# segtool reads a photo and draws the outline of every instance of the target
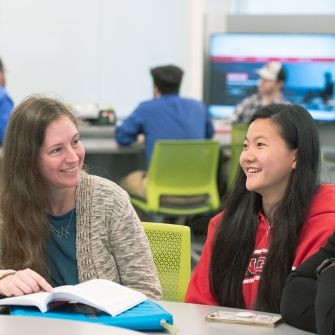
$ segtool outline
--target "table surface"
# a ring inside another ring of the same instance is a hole
[[[23,335],[21,334],[30,335],[46,334],[49,335],[108,335],[140,335],[141,333],[124,329],[92,323],[55,319],[47,318],[25,317],[12,316],[4,315],[0,315],[0,334],[7,335]]]
[[[80,125],[78,129],[81,136],[81,137],[106,138],[114,138],[115,134],[115,126],[107,125],[101,125],[97,126],[91,125]]]
[[[131,145],[126,146],[122,146],[117,143],[114,138],[115,132],[115,126],[91,126],[80,126],[79,130],[84,147],[87,154],[134,154],[140,153],[144,151],[144,144],[140,143],[135,143]]]
[[[174,324],[178,329],[178,335],[221,335],[225,334],[234,335],[266,335],[270,334],[279,335],[302,335],[313,334],[292,327],[284,323],[280,324],[274,328],[270,328],[250,325],[245,325],[209,322],[205,321],[205,317],[212,312],[219,310],[227,310],[231,311],[234,309],[210,306],[180,303],[174,302],[160,301],[159,304],[172,314],[174,319]],[[163,334],[162,332],[149,332],[146,334],[154,335]]]
[[[136,143],[126,146],[119,145],[113,138],[81,138],[84,147],[87,154],[139,154],[144,152],[144,143]]]
[[[85,125],[79,127],[79,131],[81,136],[81,139],[84,145],[86,152],[92,154],[125,154],[138,153],[144,150],[144,143],[135,143],[129,146],[122,146],[117,144],[115,140],[115,126],[101,126]],[[230,130],[225,129],[225,131],[223,132],[218,131],[213,139],[215,139],[220,142],[223,147],[228,147],[230,144]]]
[[[234,309],[212,306],[180,303],[174,302],[160,301],[159,304],[172,314],[174,319],[174,324],[178,330],[177,335],[221,335],[225,334],[234,335],[301,335],[313,334],[295,328],[283,323],[274,328],[270,328],[258,326],[209,322],[205,321],[206,316],[218,310],[235,311],[239,311]],[[23,317],[3,315],[0,315],[0,334],[20,335],[24,333],[26,335],[46,334],[51,335],[57,335],[61,332],[62,335],[92,335],[111,335],[115,334],[120,335],[134,334],[162,335],[167,333],[162,331],[137,332],[119,328],[92,323],[46,318]]]

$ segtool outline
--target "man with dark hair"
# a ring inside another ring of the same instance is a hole
[[[0,145],[2,145],[3,140],[6,128],[9,118],[11,112],[13,108],[13,102],[12,100],[5,89],[6,80],[5,79],[5,71],[3,63],[0,58]]]
[[[284,83],[286,78],[286,74],[282,64],[276,61],[270,61],[261,68],[255,71],[259,76],[258,91],[257,93],[245,98],[242,102],[237,105],[231,119],[232,123],[248,123],[253,115],[260,107],[269,105],[273,103],[289,103],[282,94]]]
[[[183,71],[178,67],[171,64],[166,66],[161,66],[151,69],[151,73],[154,85],[153,90],[154,98],[150,100],[140,103],[133,113],[116,129],[116,141],[122,145],[128,145],[136,141],[138,135],[142,134],[145,136],[146,154],[147,162],[149,163],[153,149],[156,140],[165,139],[200,139],[211,138],[214,133],[213,126],[208,111],[202,102],[191,99],[185,98],[179,96],[179,90],[183,74]]]
[[[151,69],[150,72],[152,76],[154,84],[154,88],[155,86],[161,94],[169,94],[174,93],[178,94],[183,74],[183,70],[178,67],[171,65],[162,66]]]
[[[133,113],[125,119],[121,126],[117,127],[115,139],[120,145],[128,145],[136,141],[139,134],[145,135],[145,142],[147,163],[149,164],[154,146],[155,142],[162,139],[169,140],[201,139],[212,138],[214,132],[213,127],[208,110],[202,102],[192,99],[185,98],[178,96],[183,74],[183,70],[176,66],[172,65],[167,65],[154,68],[150,70],[153,80],[153,99],[140,103]],[[132,189],[128,189],[129,180],[132,185],[134,183],[127,178],[136,179],[135,184],[141,184],[146,172],[137,173],[127,176],[126,183],[120,183],[129,193],[134,193],[140,195],[145,195],[145,189],[139,194]],[[136,189],[140,188],[136,185]]]

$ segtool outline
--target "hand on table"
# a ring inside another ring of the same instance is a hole
[[[37,292],[42,291],[52,292],[53,288],[43,277],[36,272],[28,268],[23,270],[17,271],[16,273],[7,275],[0,280],[0,294],[7,296],[18,296]]]

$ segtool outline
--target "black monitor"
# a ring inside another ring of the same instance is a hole
[[[287,100],[304,106],[311,114],[316,121],[325,122],[335,122],[335,100],[334,91],[335,69],[335,35],[305,34],[258,34],[236,33],[219,33],[211,36],[209,50],[209,69],[207,87],[207,101],[212,118],[226,119],[233,111],[235,106],[245,97],[256,92],[259,78],[255,71],[271,60],[282,62],[287,75],[283,93]]]

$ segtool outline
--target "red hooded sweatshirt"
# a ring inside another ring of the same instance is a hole
[[[335,185],[329,184],[321,185],[312,202],[310,213],[301,231],[296,250],[295,257],[293,264],[293,269],[317,251],[325,244],[328,238],[335,231]],[[209,269],[214,235],[217,224],[222,220],[223,212],[212,218],[209,224],[207,239],[203,249],[201,257],[192,275],[186,295],[185,302],[212,305],[218,305],[218,301],[211,294],[209,282]],[[263,214],[260,212],[254,251],[249,263],[243,283],[243,296],[246,309],[251,309],[256,299],[259,281],[268,250],[269,236],[271,236],[271,230]]]

